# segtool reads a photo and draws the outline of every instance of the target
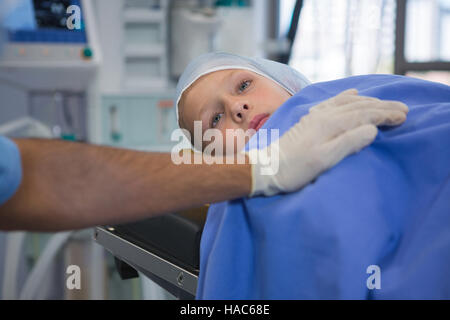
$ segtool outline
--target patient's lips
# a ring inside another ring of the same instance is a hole
[[[265,113],[264,114],[260,114],[255,116],[250,123],[248,129],[253,129],[256,131],[258,131],[265,123],[269,118],[271,114]]]

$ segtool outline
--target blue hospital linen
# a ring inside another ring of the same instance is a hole
[[[0,136],[0,205],[7,201],[16,191],[20,184],[22,176],[22,170],[20,156],[19,151],[16,145],[10,140],[4,137]]]
[[[308,112],[309,108],[349,88],[358,88],[360,95],[405,102],[410,108],[407,121],[403,125],[393,128],[382,128],[373,144],[354,155],[348,157],[298,192],[270,197],[245,198],[213,205],[210,209],[202,237],[200,273],[197,295],[197,299],[383,299],[450,298],[450,86],[401,76],[383,75],[367,75],[314,84],[303,89],[279,108],[265,124],[265,129],[280,128],[280,136]],[[381,289],[369,289],[367,282],[373,271],[367,273],[368,266],[379,265]]]

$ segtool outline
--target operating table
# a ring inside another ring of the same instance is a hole
[[[195,299],[199,272],[200,246],[201,236],[206,219],[208,207],[199,208],[161,216],[123,225],[105,226],[94,228],[94,240],[114,255],[117,269],[122,279],[127,279],[138,277],[138,271],[146,276],[179,299]]]

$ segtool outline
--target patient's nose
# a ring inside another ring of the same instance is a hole
[[[238,123],[242,123],[246,119],[247,115],[248,112],[250,108],[249,108],[248,104],[244,103],[240,102],[242,103],[235,103],[231,111],[233,120]]]

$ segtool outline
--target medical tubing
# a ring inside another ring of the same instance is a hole
[[[24,285],[19,298],[21,300],[28,300],[35,299],[40,288],[40,286],[45,277],[48,268],[61,249],[69,239],[73,232],[69,231],[55,234],[48,242],[48,243],[28,277]]]

